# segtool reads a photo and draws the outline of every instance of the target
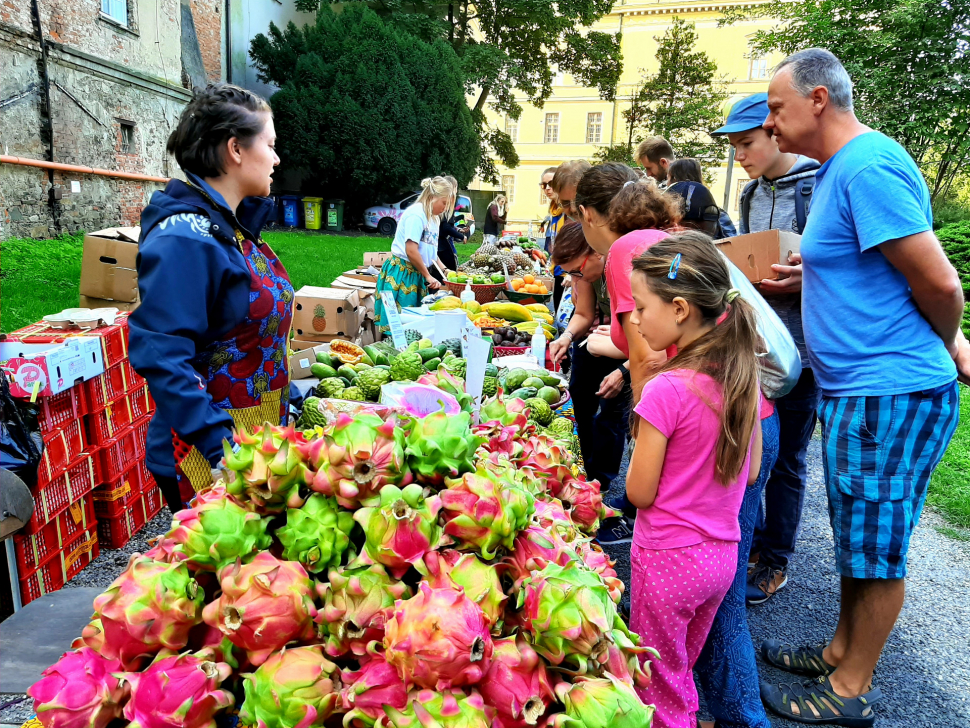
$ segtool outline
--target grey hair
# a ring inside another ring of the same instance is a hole
[[[776,73],[786,67],[790,67],[792,88],[803,96],[808,96],[816,87],[823,86],[828,90],[830,100],[836,108],[845,111],[853,111],[853,84],[846,70],[838,58],[828,50],[817,48],[810,48],[791,54],[780,63],[775,70]]]

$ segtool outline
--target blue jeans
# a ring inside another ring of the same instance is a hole
[[[758,517],[751,552],[760,554],[760,561],[776,569],[786,569],[795,547],[807,482],[806,454],[817,420],[817,409],[820,399],[820,392],[811,369],[805,368],[792,391],[775,401],[780,427],[778,457],[765,488],[764,505],[759,502]]]
[[[733,584],[719,607],[705,645],[695,666],[696,676],[707,705],[716,722],[716,728],[771,728],[761,701],[758,672],[754,647],[748,625],[745,599],[748,556],[758,507],[764,487],[778,454],[779,440],[779,419],[776,413],[762,421],[763,447],[761,470],[757,482],[746,490],[739,517],[741,533],[738,555],[738,564]]]

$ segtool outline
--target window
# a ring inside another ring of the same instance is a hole
[[[413,195],[403,200],[399,205],[399,209],[403,210],[405,209],[418,199],[418,195]]]
[[[463,196],[458,196],[456,203],[455,210],[456,213],[468,213],[472,212],[472,205],[469,197]]]
[[[507,206],[510,207],[514,204],[515,196],[515,175],[503,175],[501,178],[502,187],[507,199]]]
[[[747,179],[738,179],[736,186],[736,192],[734,204],[734,210],[739,212],[740,201],[742,192],[745,187],[751,180]]]
[[[101,10],[103,14],[111,18],[124,26],[128,26],[128,5],[127,0],[101,0]]]
[[[121,135],[120,154],[130,154],[134,153],[134,133],[135,127],[134,123],[122,122],[120,124]]]
[[[602,112],[587,113],[587,121],[586,144],[597,144],[601,142],[602,132]]]
[[[559,113],[547,113],[545,116],[545,120],[544,143],[558,143],[559,117]]]
[[[749,80],[762,80],[767,79],[768,75],[767,62],[767,58],[752,56],[749,62]]]
[[[518,122],[510,117],[506,117],[505,130],[510,137],[512,142],[514,143],[518,141]]]

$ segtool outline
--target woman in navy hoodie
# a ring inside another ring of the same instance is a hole
[[[163,191],[155,192],[142,214],[138,269],[141,304],[130,318],[130,359],[135,369],[147,380],[159,413],[151,424],[149,461],[168,459],[166,428],[170,430],[179,491],[172,480],[163,484],[167,502],[174,509],[222,476],[223,439],[231,439],[233,425],[259,426],[265,421],[282,424],[287,412],[289,387],[287,341],[292,315],[293,289],[283,265],[259,234],[274,208],[269,195],[273,171],[279,160],[274,148],[276,135],[269,105],[259,96],[230,84],[215,84],[195,93],[166,144],[185,174],[185,181],[171,179]]]

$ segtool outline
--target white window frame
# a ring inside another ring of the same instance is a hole
[[[734,201],[734,208],[735,212],[740,212],[740,203],[742,191],[751,180],[742,178],[737,180],[736,187],[736,193]],[[735,174],[739,171],[735,169]]]
[[[125,121],[120,122],[120,138],[119,149],[121,154],[134,154],[137,152],[135,139],[136,127],[135,122]],[[128,133],[128,137],[126,141],[126,129]]]
[[[101,13],[105,16],[126,27],[129,27],[129,15],[128,0],[101,0]]]
[[[587,112],[586,144],[600,144],[602,141],[602,124],[603,116],[602,112]]]
[[[518,143],[518,132],[519,126],[518,121],[507,115],[505,123],[505,130],[513,143]]]
[[[550,112],[545,114],[544,123],[544,129],[543,142],[549,144],[555,144],[559,142],[559,124],[560,116],[559,112]]]
[[[501,185],[507,199],[507,207],[511,207],[514,203],[515,197],[515,175],[501,175]]]
[[[768,62],[767,58],[758,56],[752,54],[749,60],[749,73],[748,80],[766,80],[768,77]]]

